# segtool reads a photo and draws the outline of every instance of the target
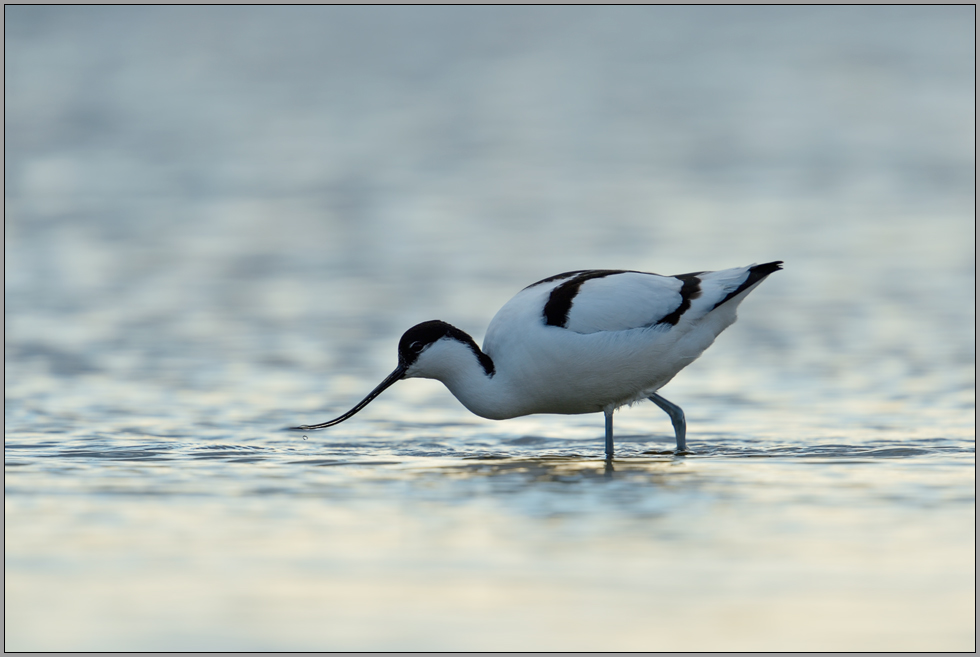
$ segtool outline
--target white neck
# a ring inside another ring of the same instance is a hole
[[[491,419],[503,419],[514,417],[512,396],[500,384],[499,374],[489,375],[470,346],[452,338],[445,338],[430,345],[409,368],[405,378],[416,377],[440,380],[460,402],[469,410],[479,416]]]

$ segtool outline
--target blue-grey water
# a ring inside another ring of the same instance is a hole
[[[914,7],[92,8],[7,6],[5,17],[5,650],[975,650],[975,7]],[[479,340],[495,311],[523,286],[555,273],[582,268],[624,268],[672,274],[778,260],[787,262],[741,305],[739,321],[661,392],[688,413],[690,455],[674,456],[670,420],[650,403],[617,412],[617,458],[602,461],[602,415],[536,416],[494,423],[471,415],[436,381],[401,381],[352,420],[323,432],[285,432],[284,426],[327,420],[352,406],[394,367],[398,336],[418,321],[439,318],[470,332]]]

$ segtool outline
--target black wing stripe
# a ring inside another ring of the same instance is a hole
[[[578,274],[569,280],[559,285],[553,289],[543,310],[543,314],[546,324],[563,328],[567,326],[568,316],[572,306],[573,299],[577,294],[582,284],[589,280],[626,272],[622,270],[588,270],[580,272],[572,272]]]
[[[545,278],[525,287],[525,290],[542,284],[571,277],[580,274],[585,273],[589,270],[576,270],[574,271],[566,272]]]
[[[737,288],[713,306],[711,310],[713,310],[736,296],[774,272],[782,269],[783,260],[772,262],[754,266],[750,268],[748,276],[744,282]]]
[[[696,274],[685,274],[673,276],[682,282],[682,286],[680,291],[681,301],[676,309],[656,322],[655,325],[667,324],[670,325],[676,325],[684,313],[690,308],[692,300],[699,298],[701,294],[700,283],[701,282],[697,275],[703,272],[699,272]]]

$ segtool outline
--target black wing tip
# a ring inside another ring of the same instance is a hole
[[[774,272],[782,269],[783,261],[774,261],[758,265],[754,265],[750,267],[747,278],[734,294],[736,294],[749,287],[759,282]]]
[[[745,281],[721,300],[713,306],[712,311],[761,281],[774,272],[782,269],[783,261],[774,261],[758,265],[753,265],[749,268],[748,275]]]
[[[782,270],[783,268],[784,261],[775,261],[753,266],[749,269],[753,274],[760,277],[768,275],[776,271]]]

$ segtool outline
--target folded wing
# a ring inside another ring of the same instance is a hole
[[[667,331],[676,326],[686,326],[698,321],[719,307],[737,298],[737,304],[746,292],[774,271],[780,269],[781,261],[711,272],[700,272],[671,276],[631,271],[597,270],[578,272],[557,282],[551,290],[543,311],[545,323],[580,333],[592,333],[602,331],[621,331],[644,327],[656,327]]]

